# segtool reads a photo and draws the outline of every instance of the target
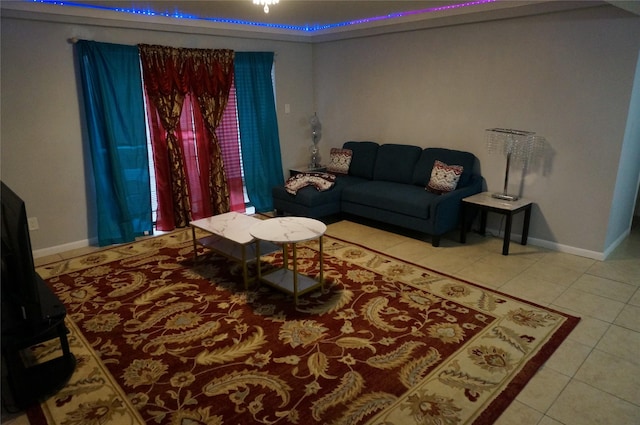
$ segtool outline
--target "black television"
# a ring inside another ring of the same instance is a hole
[[[38,329],[66,315],[66,311],[63,305],[52,291],[35,271],[25,204],[23,200],[4,183],[0,181],[1,185],[0,201],[1,205],[1,268],[2,326],[3,332],[7,330],[25,328]]]

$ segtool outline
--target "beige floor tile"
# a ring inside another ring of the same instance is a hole
[[[409,262],[414,262],[423,260],[434,254],[434,251],[431,246],[421,241],[410,239],[406,239],[397,244],[385,249],[385,254],[391,255]]]
[[[555,351],[551,357],[545,364],[544,366],[569,377],[572,377],[579,369],[588,356],[592,349],[591,347],[584,345],[569,339],[562,343],[560,347]]]
[[[541,262],[537,262],[526,270],[527,275],[534,277],[568,287],[580,277],[582,273],[563,266],[552,264],[546,264]]]
[[[542,413],[516,400],[509,405],[509,406],[498,419],[494,424],[497,425],[537,425],[542,417]]]
[[[404,242],[406,240],[400,236],[381,232],[379,233],[373,233],[362,238],[360,243],[370,249],[386,253],[388,250]]]
[[[611,326],[610,323],[588,316],[583,316],[576,327],[569,336],[569,339],[592,348],[596,347],[596,346]],[[578,314],[571,311],[566,312],[575,316],[581,316]]]
[[[640,307],[640,288],[638,288],[635,293],[631,298],[628,303],[629,304]]]
[[[455,275],[464,267],[469,265],[469,259],[441,251],[425,258],[415,260],[416,263],[437,271],[451,275]]]
[[[586,315],[600,319],[609,322],[613,322],[625,305],[624,303],[599,296],[575,289],[568,289],[554,301],[553,305],[570,309],[575,311],[582,315]]]
[[[575,375],[574,379],[584,382],[592,386],[622,399],[640,406],[640,364],[635,364],[615,356],[599,350],[593,350]]]
[[[515,274],[511,271],[480,264],[475,264],[471,266],[463,268],[456,273],[456,276],[482,285],[489,288],[497,289],[513,278]]]
[[[516,400],[540,412],[546,412],[553,403],[557,397],[567,385],[571,378],[548,367],[542,367],[536,374],[518,396]]]
[[[556,420],[545,415],[540,421],[537,425],[565,425],[560,422],[556,421]]]
[[[500,291],[504,292],[517,297],[545,306],[551,303],[567,289],[551,282],[529,276],[525,271],[509,281],[500,287]]]
[[[540,263],[547,265],[553,265],[558,266],[576,271],[583,274],[585,272],[596,263],[596,260],[560,252],[551,251],[541,259]]]
[[[597,262],[588,270],[588,273],[594,275],[638,286],[640,286],[640,262],[637,257],[637,258],[617,261]]]
[[[359,224],[344,220],[345,221],[339,221],[328,225],[326,234],[350,240],[357,242],[360,235],[367,232],[371,231],[371,228]]]
[[[625,303],[629,301],[637,289],[636,286],[588,274],[584,274],[577,279],[571,286],[572,289],[578,289],[592,294],[601,296]]]
[[[538,261],[544,258],[550,251],[544,248],[532,245],[522,245],[518,242],[513,242],[510,244],[509,253],[508,257],[521,258],[533,261]],[[500,250],[495,252],[501,254],[502,250],[502,246],[500,246]]]
[[[640,333],[632,330],[615,325],[612,325],[607,331],[599,342],[596,347],[597,349],[614,355],[632,363],[640,364]]]
[[[636,332],[640,332],[640,307],[631,305],[626,305],[613,323],[617,325],[631,330]]]
[[[637,424],[640,417],[640,406],[635,405],[582,382],[572,380],[545,414],[565,425],[593,425],[597,424],[608,425],[630,425]]]
[[[482,258],[477,262],[479,262],[498,268],[520,272],[535,264],[536,260],[525,256],[511,255],[505,256],[499,253],[490,253]]]

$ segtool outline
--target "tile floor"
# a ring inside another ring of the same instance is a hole
[[[501,255],[502,239],[470,234],[465,245],[457,243],[457,234],[443,239],[441,248],[433,248],[428,238],[424,240],[348,221],[339,221],[329,225],[328,234],[359,243],[376,250],[513,295],[581,317],[580,324],[524,389],[495,424],[502,425],[587,425],[596,424],[619,425],[640,425],[640,224],[635,226],[633,232],[605,262],[513,243],[508,257]],[[23,415],[3,418],[2,425],[28,425],[28,420]],[[56,256],[38,259],[38,265],[66,257],[80,255],[83,251],[75,251]]]

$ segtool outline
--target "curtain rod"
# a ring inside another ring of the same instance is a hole
[[[76,44],[80,39],[74,36],[75,37],[68,38],[67,41],[71,44]],[[275,51],[273,51],[274,55],[274,58],[278,56],[278,53]]]

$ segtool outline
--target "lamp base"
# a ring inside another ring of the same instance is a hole
[[[492,196],[494,198],[502,200],[511,201],[515,201],[519,199],[519,197],[515,195],[511,195],[504,193],[493,193]]]

